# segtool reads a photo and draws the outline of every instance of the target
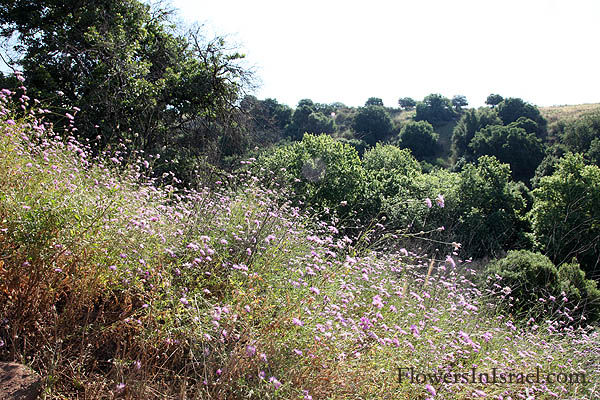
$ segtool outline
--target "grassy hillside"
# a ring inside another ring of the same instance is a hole
[[[600,111],[600,103],[593,104],[567,105],[544,107],[538,107],[543,117],[551,124],[561,121],[565,121],[566,122],[574,120],[584,115]]]
[[[551,137],[555,136],[563,130],[566,124],[587,115],[600,112],[600,103],[594,104],[568,105],[545,107],[539,107],[541,114],[548,122],[548,132]]]
[[[276,189],[243,171],[211,188],[179,191],[145,177],[155,158],[129,152],[123,147],[93,159],[86,145],[56,136],[37,113],[23,114],[5,96],[0,123],[0,359],[24,362],[43,374],[45,399],[380,399],[567,398],[590,399],[599,397],[595,376],[590,375],[600,368],[600,339],[595,329],[570,327],[561,322],[571,311],[557,303],[555,318],[519,320],[499,306],[501,300],[510,300],[511,289],[497,281],[492,291],[483,289],[478,271],[452,253],[433,256],[403,249],[391,254],[370,250],[366,240],[341,236],[335,216],[319,221],[287,202],[285,189]],[[536,373],[536,366],[544,373],[563,373],[566,380],[588,373],[586,382],[527,383],[521,374]],[[481,382],[494,371],[514,375],[511,383]]]

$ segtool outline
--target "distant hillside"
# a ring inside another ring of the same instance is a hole
[[[591,114],[596,112],[600,112],[600,103],[593,104],[567,105],[545,107],[538,107],[542,115],[548,122],[548,132],[550,136],[554,136],[561,131],[564,124],[577,119],[585,115]]]

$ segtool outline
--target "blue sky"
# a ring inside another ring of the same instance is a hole
[[[260,98],[272,97],[293,106],[302,98],[328,103],[338,101],[354,106],[361,105],[371,96],[382,98],[386,106],[396,106],[398,98],[408,96],[419,100],[429,93],[440,93],[448,97],[458,94],[465,95],[472,106],[482,105],[490,93],[520,98],[540,106],[600,102],[600,45],[600,0],[509,0],[499,1],[477,0],[351,1],[305,0],[301,1],[237,0],[201,1],[173,0],[171,5],[179,10],[183,21],[204,23],[209,31],[226,36],[246,53],[248,63],[254,67],[262,84],[255,94]]]

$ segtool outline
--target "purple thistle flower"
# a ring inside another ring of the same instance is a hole
[[[443,195],[439,194],[436,199],[436,202],[439,207],[442,208],[445,206],[445,203]]]

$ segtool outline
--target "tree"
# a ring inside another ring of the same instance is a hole
[[[352,127],[357,137],[358,138],[363,140],[370,145],[374,145],[378,142],[383,140],[393,133],[393,125],[390,116],[383,106],[370,105],[370,106],[361,107],[355,115],[353,121]]]
[[[469,145],[477,132],[491,125],[501,125],[502,122],[494,111],[486,108],[482,108],[477,110],[467,110],[462,116],[453,130],[452,139],[452,154],[455,161],[462,156],[468,161],[472,161],[474,156]]]
[[[290,123],[293,110],[289,106],[279,103],[274,99],[268,98],[264,100],[258,100],[255,96],[246,95],[239,105],[243,114],[248,119],[243,123],[248,132],[250,147],[259,146],[263,147],[275,143],[284,138],[285,132],[285,127]]]
[[[530,134],[520,127],[509,126],[491,125],[477,132],[469,146],[475,158],[484,155],[488,155],[495,156],[500,162],[509,164],[511,168],[513,177],[516,180],[527,182],[534,176],[536,169],[544,157],[544,150],[541,142],[534,134]]]
[[[459,113],[462,112],[462,108],[467,106],[468,102],[465,96],[463,95],[455,95],[452,99],[451,101],[455,109],[455,111]]]
[[[432,125],[426,121],[415,122],[411,121],[406,124],[401,130],[399,143],[400,147],[410,149],[413,155],[417,158],[421,158],[435,155],[437,151],[437,145],[438,135],[434,133]]]
[[[445,124],[453,120],[456,116],[452,103],[449,99],[439,94],[431,94],[426,96],[422,102],[417,103],[415,121],[426,121],[435,127]]]
[[[322,134],[320,133],[333,134],[336,130],[336,124],[330,114],[326,115],[324,113],[330,112],[330,108],[325,107],[308,99],[301,99],[294,111],[290,123],[286,128],[286,134],[293,140],[301,140],[303,135],[307,133]]]
[[[538,124],[536,135],[540,138],[544,138],[546,134],[547,121],[542,116],[538,108],[526,102],[519,98],[507,98],[498,104],[496,110],[498,115],[505,125],[515,122],[521,117],[528,118]]]
[[[371,97],[366,101],[365,106],[384,106],[382,99],[375,97]]]
[[[586,151],[586,156],[590,163],[594,164],[599,167],[600,167],[600,137],[599,139],[598,137],[593,139],[587,152]]]
[[[600,168],[596,166],[586,165],[581,154],[568,153],[559,163],[555,172],[550,176],[541,178],[539,185],[533,192],[534,201],[530,216],[537,244],[556,265],[571,261],[574,256],[590,278],[597,278],[600,272]]]
[[[374,210],[373,214],[377,214],[389,199],[399,195],[402,190],[406,196],[409,191],[408,189],[412,184],[417,176],[421,174],[421,168],[419,163],[412,155],[409,150],[400,148],[392,145],[384,145],[378,142],[376,146],[366,151],[363,157],[362,162],[366,175],[367,181],[367,192],[365,196],[366,200],[372,203],[367,209]]]
[[[342,200],[348,202],[351,206],[357,204],[365,185],[364,173],[359,156],[354,148],[348,144],[344,144],[327,135],[319,135],[305,134],[301,141],[275,149],[260,162],[260,166],[267,171],[274,171],[281,175],[294,191],[296,200],[305,202],[320,209],[326,207],[342,210],[349,209],[341,205]]]
[[[529,228],[525,215],[527,204],[527,189],[524,185],[511,182],[511,172],[508,164],[502,164],[494,156],[482,156],[477,161],[477,165],[467,164],[460,174],[460,181],[457,191],[459,195],[459,208],[456,212],[459,221],[454,231],[456,235],[456,240],[463,245],[463,251],[474,257],[495,256],[507,250],[523,247],[527,242],[525,235]]]
[[[416,105],[417,104],[415,100],[409,97],[403,97],[405,98],[400,98],[398,101],[399,106],[403,109],[408,111],[413,109]]]
[[[567,145],[570,151],[584,153],[589,150],[594,139],[600,139],[600,113],[587,115],[580,118],[567,124],[561,136],[561,141],[566,145]]]
[[[43,99],[58,113],[48,115],[56,130],[69,129],[69,122],[64,113],[77,107],[82,110],[77,115],[77,136],[89,139],[100,137],[104,145],[122,140],[129,141],[131,147],[153,151],[165,145],[177,150],[181,144],[205,147],[226,135],[229,145],[244,142],[234,128],[237,104],[250,75],[238,64],[244,55],[229,51],[223,38],[205,41],[199,28],[192,28],[184,35],[177,33],[168,11],[161,8],[154,8],[135,0],[82,0],[66,6],[58,0],[18,0],[0,5],[1,36],[17,38],[15,48],[21,56],[10,64],[22,68],[32,97]]]
[[[501,95],[495,94],[490,94],[487,98],[485,102],[485,103],[489,105],[493,108],[505,99]]]

